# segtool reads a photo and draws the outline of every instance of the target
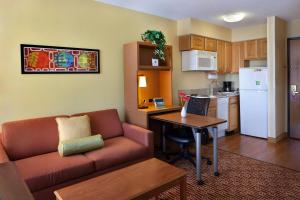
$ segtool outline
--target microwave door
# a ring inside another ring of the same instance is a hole
[[[197,66],[199,70],[209,70],[211,68],[212,64],[211,60],[212,61],[211,57],[198,57],[198,66]]]

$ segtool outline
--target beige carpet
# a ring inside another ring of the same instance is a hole
[[[222,174],[218,177],[213,176],[213,166],[208,166],[203,160],[203,170],[202,172],[205,183],[204,185],[197,185],[195,178],[195,169],[188,161],[179,161],[175,165],[186,170],[188,174],[187,177],[187,195],[188,199],[260,199],[285,200],[292,199],[290,200],[300,199],[300,173],[289,169],[284,168],[271,164],[249,158],[220,150],[219,153],[219,172]],[[179,199],[179,187],[175,187],[160,195],[158,199]],[[211,149],[206,149],[205,155],[206,154],[211,156]]]

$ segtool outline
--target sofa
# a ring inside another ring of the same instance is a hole
[[[15,164],[19,174],[27,184],[35,199],[40,200],[55,200],[53,192],[60,188],[77,183],[113,170],[147,159],[153,156],[153,134],[151,131],[120,121],[116,108],[115,109],[75,114],[71,116],[89,115],[92,134],[101,134],[104,140],[104,147],[90,152],[65,157],[61,157],[57,151],[59,136],[55,117],[67,117],[65,116],[54,116],[3,123],[0,146],[0,162],[12,162]]]

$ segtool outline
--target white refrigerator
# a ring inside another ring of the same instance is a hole
[[[241,129],[241,133],[247,135],[264,138],[268,138],[268,73],[267,68],[241,68],[239,72],[240,101],[240,111]]]

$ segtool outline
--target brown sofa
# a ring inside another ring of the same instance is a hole
[[[136,126],[121,122],[116,109],[111,109],[93,112],[76,114],[76,116],[86,114],[89,116],[91,124],[92,134],[99,134],[103,135],[105,146],[101,149],[82,154],[65,157],[60,157],[57,151],[58,141],[58,132],[57,125],[55,120],[56,116],[18,121],[3,123],[2,130],[0,146],[0,163],[10,161],[14,162],[20,175],[24,179],[35,198],[40,200],[55,199],[53,192],[55,190],[105,173],[148,158],[153,155],[153,136],[151,131]]]

